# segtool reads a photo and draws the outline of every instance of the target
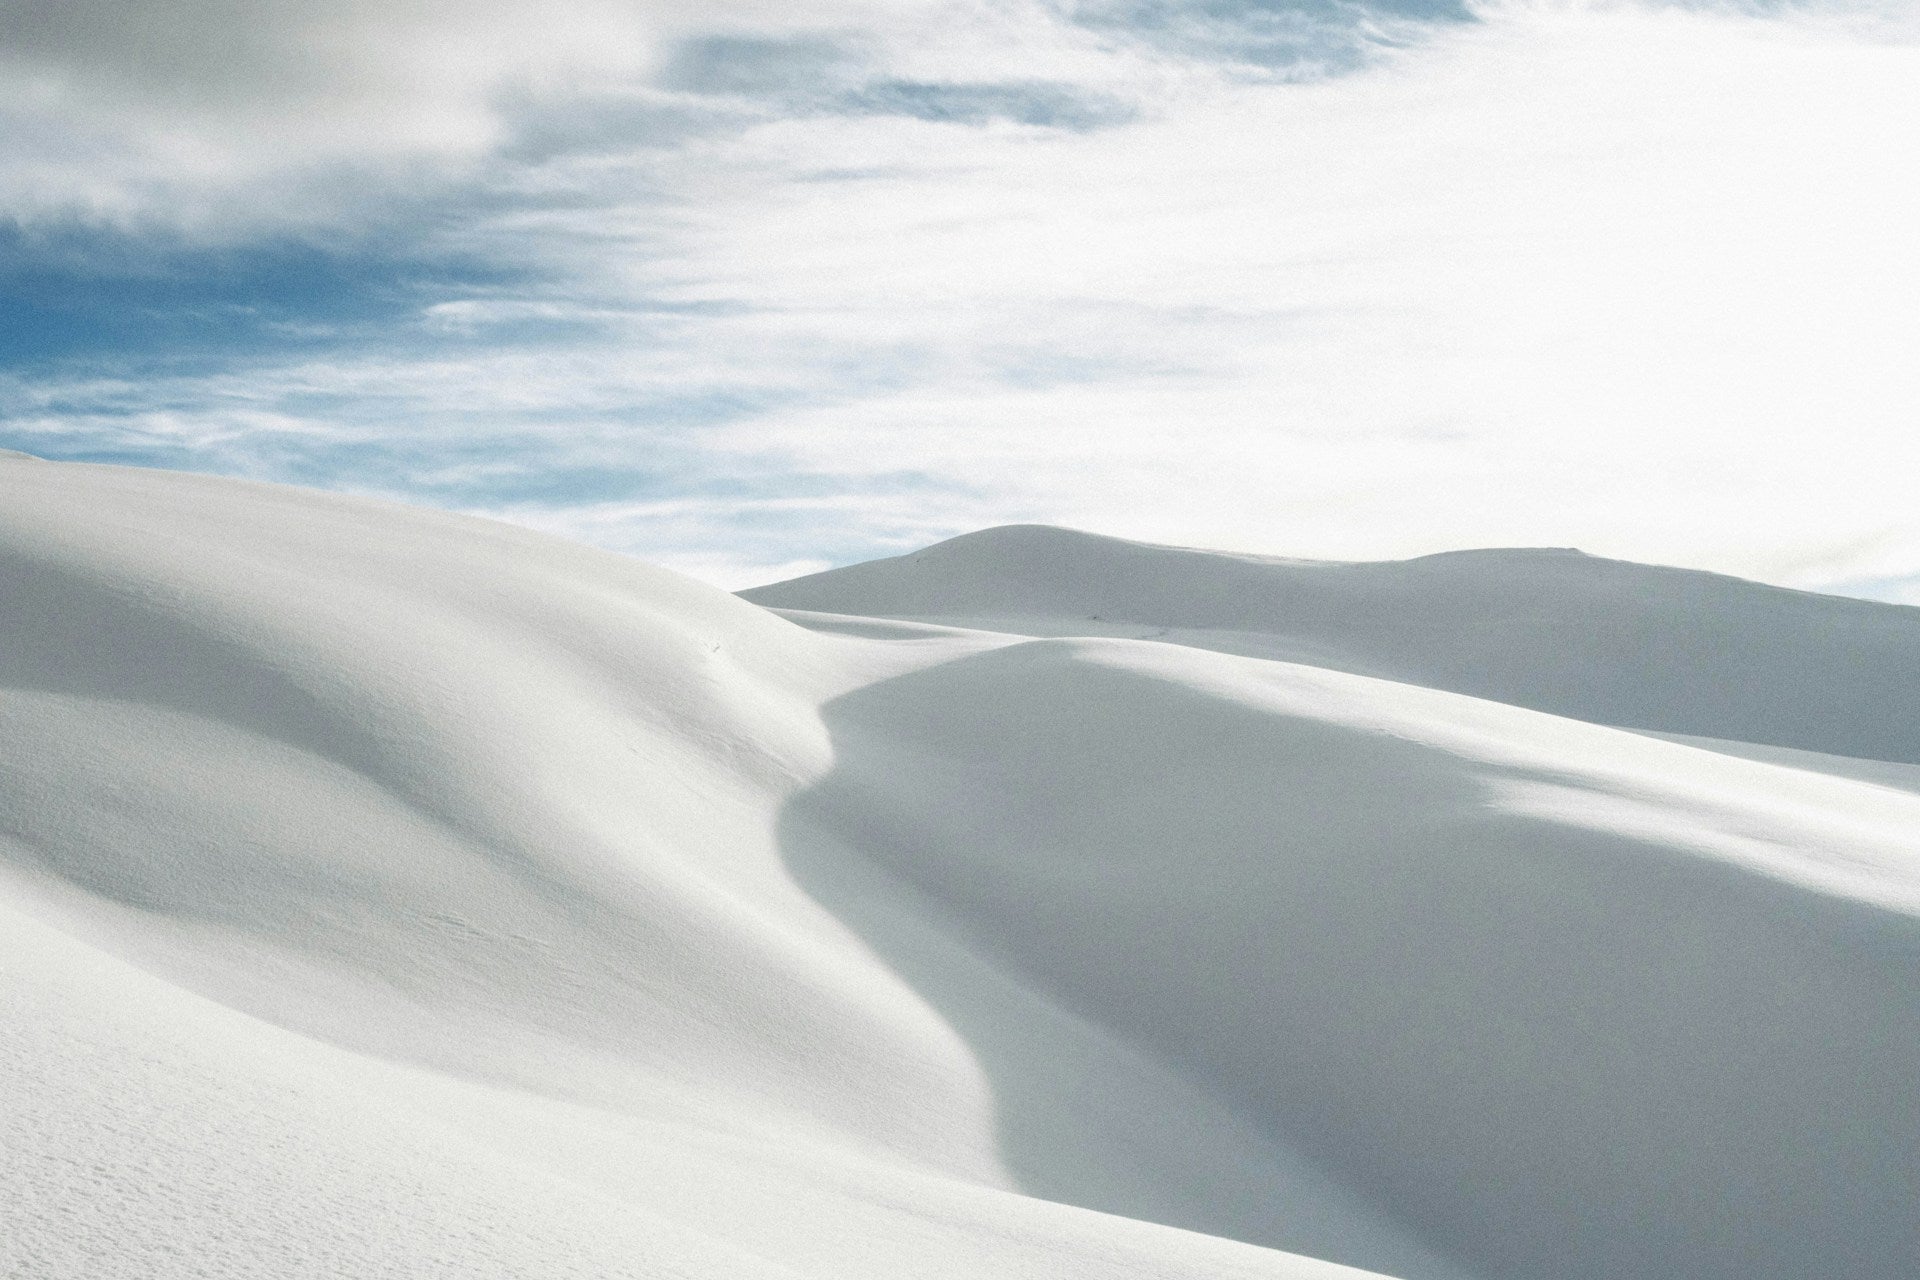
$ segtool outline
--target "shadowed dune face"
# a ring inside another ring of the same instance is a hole
[[[0,466],[0,1097],[0,1271],[66,1280],[122,1275],[526,1274],[1219,1280],[1333,1278],[1349,1263],[1410,1280],[1903,1276],[1915,1251],[1920,795],[1904,767],[1732,744],[1674,743],[1351,671],[1113,638],[1047,639],[867,618],[785,619],[675,576],[499,525],[260,486],[107,467]],[[1514,630],[1516,670],[1554,635]],[[1881,672],[1835,673],[1864,699]],[[1170,582],[1148,555],[1141,589]]]
[[[968,1046],[868,945],[791,881],[773,839],[781,802],[831,765],[819,701],[926,661],[917,650],[825,640],[718,591],[631,562],[497,525],[258,486],[103,467],[0,468],[0,1092],[15,1105],[0,1109],[0,1271],[40,1277],[475,1274],[969,1280],[987,1274],[1296,1280],[1341,1274],[1334,1265],[1157,1225],[1174,1211],[1126,1221],[1022,1195],[997,1154],[988,1090]],[[1191,1206],[1194,1194],[1134,1155],[1117,1176]]]
[[[1044,1054],[940,957],[959,945],[1219,1097],[1246,1125],[1313,1160],[1481,1275],[1544,1278],[1906,1276],[1920,1251],[1920,1221],[1905,1203],[1920,1149],[1920,937],[1910,836],[1920,816],[1914,797],[1862,787],[1853,824],[1839,788],[1793,822],[1765,812],[1765,768],[1504,708],[1327,673],[1121,643],[1046,641],[997,650],[874,685],[827,704],[836,769],[788,806],[782,836],[795,877],[864,935],[968,1037],[993,1079],[1005,1158],[1035,1194],[1098,1205],[1099,1193],[1056,1135]],[[1240,1208],[1244,1238],[1329,1252],[1310,1221],[1279,1199]],[[1380,1267],[1388,1250],[1348,1239],[1344,1260]],[[1772,853],[1740,846],[1745,830],[1770,823]],[[1887,871],[1837,892],[1855,861]],[[940,921],[939,937],[903,924],[916,911]],[[851,850],[874,869],[862,879],[839,862]]]

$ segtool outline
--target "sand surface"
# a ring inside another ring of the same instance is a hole
[[[1299,1277],[1911,1280],[1920,1237],[1920,612],[1552,551],[1480,551],[1377,566],[1274,562],[1014,527],[736,597],[640,563],[489,522],[233,480],[0,458],[0,1276],[49,1280],[215,1277]]]

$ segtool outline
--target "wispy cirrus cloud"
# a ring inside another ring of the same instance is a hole
[[[1915,144],[1920,54],[1898,10],[1611,5],[980,3],[815,8],[584,6],[542,33],[512,4],[477,8],[441,82],[398,85],[445,14],[424,3],[385,21],[371,9],[328,10],[339,43],[304,52],[315,15],[260,9],[251,69],[187,98],[145,54],[42,34],[15,63],[67,69],[55,110],[15,87],[0,109],[113,140],[103,161],[65,152],[76,176],[27,198],[1,188],[0,292],[14,335],[0,359],[0,443],[51,454],[192,467],[432,501],[563,531],[738,583],[1013,518],[1062,520],[1129,535],[1306,555],[1381,556],[1487,543],[1557,543],[1818,585],[1894,580],[1907,539],[1920,383],[1906,354],[1920,331]],[[408,124],[356,145],[350,123],[369,110],[459,115],[459,128]],[[276,109],[314,116],[285,160],[263,142]],[[334,58],[272,99],[287,58]],[[167,170],[167,147],[192,145],[229,162]],[[266,92],[269,109],[240,119],[218,101]]]

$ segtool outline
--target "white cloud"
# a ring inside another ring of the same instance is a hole
[[[1005,130],[942,136],[917,122],[792,121],[766,127],[740,144],[762,179],[710,208],[690,237],[689,293],[754,304],[734,326],[768,348],[912,346],[936,353],[933,376],[887,393],[735,425],[728,446],[781,452],[799,467],[924,470],[1054,516],[1117,532],[1302,554],[1377,556],[1483,543],[1549,543],[1805,581],[1837,580],[1856,546],[1914,527],[1911,477],[1920,473],[1920,240],[1920,47],[1832,23],[1719,13],[1554,7],[1501,10],[1356,76],[1303,85],[1198,84],[1135,127],[1083,135]],[[995,365],[1027,353],[1062,370],[1029,386]],[[802,168],[866,170],[877,177],[828,183],[800,180]]]
[[[399,179],[379,164],[459,163],[477,203],[436,223],[438,242],[495,261],[540,266],[544,285],[434,300],[392,347],[169,384],[163,413],[95,421],[88,430],[157,431],[261,474],[248,433],[337,430],[411,459],[377,483],[440,500],[488,440],[524,467],[592,468],[665,455],[699,497],[471,499],[476,508],[739,580],[767,570],[1008,519],[1054,519],[1120,534],[1299,555],[1371,558],[1485,544],[1555,544],[1815,585],[1897,581],[1920,571],[1911,477],[1920,473],[1920,171],[1920,45],[1902,12],[1502,3],[1331,79],[1269,78],[1066,22],[1039,0],[813,9],[576,6],[549,32],[507,1],[462,10],[462,38],[435,49],[446,12],[424,0],[399,8],[281,9],[232,81],[184,94],[120,36],[22,47],[3,110],[45,126],[0,144],[105,206],[142,200],[141,166],[275,217],[348,220]],[[663,41],[713,31],[769,42],[831,33],[845,84],[893,84],[883,102],[808,98],[772,72],[706,93],[651,77]],[[276,110],[309,118],[290,155],[352,158],[363,178],[312,193],[277,170]],[[1094,127],[1048,128],[1016,102],[1023,86],[1129,104]],[[986,85],[962,119],[910,109],[915,85]],[[534,101],[559,132],[594,144],[513,149]],[[677,132],[645,114],[698,101],[718,122]],[[585,336],[515,349],[513,331],[570,324]],[[302,44],[322,20],[352,37]],[[334,58],[304,81],[283,63]],[[433,338],[473,342],[505,345],[443,353]],[[34,199],[80,198],[50,179]]]
[[[764,0],[564,0],[293,0],[12,0],[0,10],[0,216],[40,220],[73,217],[182,229],[206,236],[346,218],[380,186],[418,186],[468,176],[507,135],[511,107],[629,88],[649,76],[676,41],[696,32],[737,29],[774,36],[815,29],[858,31],[934,5],[825,0],[802,11]]]

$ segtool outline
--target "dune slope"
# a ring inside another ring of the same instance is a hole
[[[39,1277],[288,1275],[1321,1276],[1338,1268],[1225,1236],[1259,1234],[1244,1201],[1294,1200],[1334,1253],[1428,1260],[1397,1223],[1240,1128],[1212,1095],[973,960],[969,987],[1043,1047],[1033,1066],[1077,1143],[1076,1207],[1029,1198],[999,1154],[993,1089],[971,1049],[928,1002],[792,879],[777,837],[781,810],[832,766],[822,701],[937,656],[814,636],[729,595],[620,559],[495,525],[378,504],[190,476],[24,462],[0,464],[0,987],[7,1033],[0,1055],[0,1273]],[[1080,1099],[1067,1075],[1086,1070],[1110,1086]]]
[[[1914,1054],[1920,1051],[1920,796],[1344,673],[1114,640],[1040,640],[860,689],[828,706],[841,763],[789,811],[790,844],[849,839],[962,925],[969,940],[1069,1007],[1208,1084],[1241,1113],[1391,1210],[1480,1274],[1519,1277],[1902,1275],[1920,1251],[1910,1178],[1920,1146]],[[1051,1150],[1033,1134],[1048,1102],[1023,1091],[1016,1045],[998,1069],[1009,1157],[1042,1185]],[[895,953],[996,1068],[993,1028],[972,1029],[964,999],[942,996],[939,969],[906,945]],[[822,880],[821,897],[855,920],[865,904]]]
[[[901,557],[856,565],[747,591],[744,598],[777,608],[867,616],[929,619],[1041,635],[1113,635],[1160,639],[1232,652],[1297,661],[1464,693],[1600,723],[1920,764],[1920,682],[1911,678],[1920,644],[1920,609],[1787,590],[1708,573],[1606,560],[1562,548],[1453,552],[1400,562],[1353,563],[1280,560],[1143,544],[1043,526],[1007,526],[962,536]]]
[[[1369,627],[1309,629],[1162,597],[1214,570],[1115,543],[1095,600],[1071,563],[1035,578],[1053,531],[981,534],[960,580],[907,599],[821,595],[820,584],[885,582],[887,565],[771,591],[822,611],[786,616],[636,563],[486,522],[234,481],[0,458],[0,1275],[44,1277],[405,1275],[931,1277],[1497,1277],[1906,1275],[1920,1250],[1910,1186],[1920,1146],[1920,816],[1898,725],[1853,715],[1893,667],[1920,657],[1907,614],[1619,565],[1724,622],[1740,670],[1657,724],[1618,714],[1625,684],[1673,674],[1616,633],[1606,680],[1577,689],[1555,648],[1582,629],[1556,611],[1585,591],[1512,556],[1476,562],[1477,591],[1511,577],[1529,623],[1486,636],[1423,614],[1466,589],[1448,564],[1345,589],[1366,618],[1408,609],[1395,651]],[[1812,731],[1793,723],[1755,682],[1827,664],[1828,713]],[[1480,643],[1529,694],[1495,702],[1440,679]],[[968,628],[887,620],[999,614],[1019,625]],[[1179,645],[1127,638],[1148,614]],[[1586,721],[1710,736],[1671,742]]]

